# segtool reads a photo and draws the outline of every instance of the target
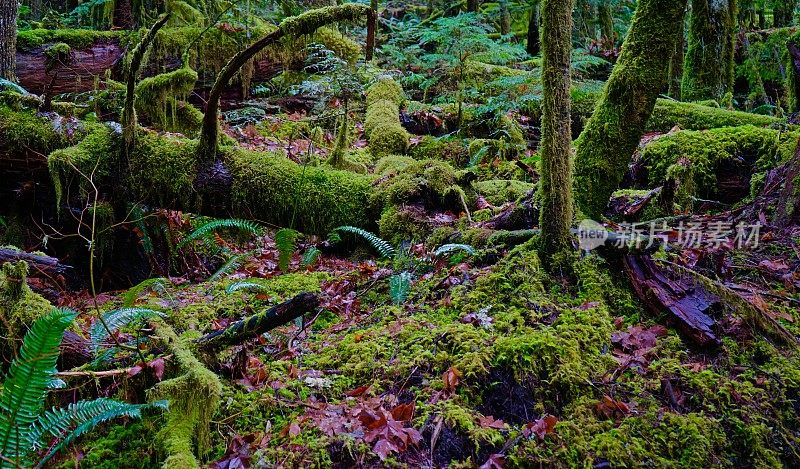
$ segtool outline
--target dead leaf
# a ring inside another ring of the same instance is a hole
[[[496,419],[492,416],[482,416],[478,418],[479,425],[483,428],[504,429],[508,426],[500,419]]]
[[[460,371],[454,367],[451,367],[444,373],[443,378],[445,389],[449,391],[454,391],[460,382],[462,375]]]
[[[502,454],[492,454],[483,465],[480,466],[480,469],[504,469],[506,461],[505,460],[505,456]]]
[[[398,421],[408,421],[412,420],[414,414],[415,408],[415,404],[416,403],[412,402],[408,404],[400,404],[395,407],[391,412],[393,418]]]

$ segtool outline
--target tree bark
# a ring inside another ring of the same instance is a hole
[[[687,51],[682,82],[682,99],[690,101],[710,99],[720,99],[733,90],[734,68],[735,28],[737,23],[736,0],[692,0],[692,11],[690,19]]]
[[[679,21],[679,33],[678,31],[675,50],[670,62],[669,71],[669,84],[668,95],[677,100],[681,100],[681,82],[683,74],[683,68],[685,57],[685,13]]]
[[[541,36],[539,27],[540,23],[540,7],[539,0],[534,0],[531,9],[529,19],[527,35],[526,50],[530,56],[535,56],[540,53],[541,45]]]
[[[791,26],[794,24],[794,12],[797,6],[797,0],[778,0],[773,9],[773,26],[776,28]]]
[[[376,45],[376,40],[378,17],[378,0],[371,0],[371,6],[372,14],[369,16],[367,28],[366,49],[366,55],[365,60],[368,62],[373,59],[374,52]]]
[[[0,265],[10,262],[24,261],[28,263],[30,269],[29,276],[36,276],[39,274],[52,277],[68,273],[73,268],[60,263],[58,259],[43,255],[38,255],[7,248],[0,248]]]
[[[544,0],[542,10],[542,52],[543,114],[542,118],[541,173],[540,189],[542,197],[542,207],[540,219],[541,237],[541,245],[545,263],[549,263],[554,255],[571,248],[571,238],[569,230],[573,219],[573,208],[571,178],[572,173],[571,160],[572,151],[571,140],[570,78],[572,43],[571,39],[573,0]]]
[[[501,16],[500,25],[500,31],[502,36],[505,36],[511,33],[512,22],[511,15],[509,9],[508,0],[500,0],[500,12]]]
[[[481,0],[467,0],[467,11],[472,12],[477,12],[479,7],[481,3]]]
[[[277,305],[262,313],[256,314],[236,322],[224,329],[218,330],[199,338],[196,342],[199,347],[207,349],[218,349],[223,347],[237,344],[269,331],[287,323],[294,319],[314,310],[319,306],[319,300],[316,295],[309,293],[302,293],[286,301]]]
[[[601,98],[577,143],[575,190],[579,207],[585,217],[597,219],[601,216],[614,190],[619,186],[654,108],[659,93],[666,87],[670,60],[674,53],[680,20],[685,11],[687,0],[640,0],[631,27],[623,44],[621,54],[607,83]]]
[[[609,39],[614,39],[615,35],[611,2],[610,0],[603,0],[597,7],[597,12],[601,30],[601,37]]]
[[[17,81],[16,72],[16,45],[18,5],[17,0],[0,0],[0,78],[15,82]]]

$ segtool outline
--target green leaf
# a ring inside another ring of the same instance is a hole
[[[475,251],[473,247],[469,245],[463,244],[446,244],[441,246],[434,251],[434,256],[439,257],[443,255],[452,253],[456,251],[463,251],[470,255],[474,255]]]
[[[316,247],[312,247],[304,253],[301,263],[301,266],[305,268],[311,266],[315,264],[322,252]]]
[[[412,279],[411,273],[404,271],[389,278],[390,290],[390,296],[394,305],[400,305],[406,301],[410,292]]]
[[[300,233],[293,229],[283,228],[276,233],[275,238],[276,244],[279,251],[279,267],[282,272],[287,272],[291,258],[296,248],[297,241],[300,236]]]
[[[180,249],[195,240],[206,238],[218,230],[223,229],[235,229],[243,232],[247,232],[253,234],[257,234],[261,231],[259,225],[251,221],[239,219],[223,219],[209,222],[198,228],[180,242],[177,247]]]
[[[370,232],[353,226],[341,226],[334,229],[334,232],[341,232],[353,234],[364,239],[384,258],[390,258],[394,256],[396,252],[394,248],[389,243]]]
[[[137,323],[158,317],[163,318],[167,316],[162,312],[146,308],[127,307],[109,311],[103,315],[103,321],[97,320],[92,326],[90,331],[91,343],[94,351],[97,352],[101,346],[109,337],[109,333],[113,333],[121,328],[133,323]],[[107,331],[105,326],[109,326]]]

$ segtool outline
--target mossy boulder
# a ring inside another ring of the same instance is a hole
[[[0,330],[7,343],[2,348],[2,353],[8,359],[10,353],[14,353],[18,348],[29,326],[36,320],[49,312],[52,308],[51,304],[45,299],[32,291],[27,284],[28,264],[23,261],[15,263],[4,263],[0,269]]]
[[[407,150],[409,144],[410,136],[400,123],[399,116],[399,106],[403,99],[403,91],[399,84],[389,78],[382,78],[370,87],[367,91],[367,111],[364,126],[364,133],[369,145],[370,152],[377,157],[393,154],[404,154]]]

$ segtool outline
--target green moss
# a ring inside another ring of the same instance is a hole
[[[388,78],[382,78],[370,87],[367,91],[367,112],[364,127],[364,133],[368,141],[370,151],[375,157],[379,157],[391,154],[402,154],[406,152],[409,144],[410,136],[400,123],[399,116],[399,106],[403,99],[403,91],[399,84]]]
[[[145,419],[140,422],[133,422],[127,425],[115,425],[106,432],[92,432],[83,439],[87,443],[83,446],[80,461],[71,458],[64,461],[57,467],[61,469],[70,469],[79,465],[101,469],[115,469],[121,467],[126,467],[132,469],[148,469],[158,466],[158,453],[153,447],[153,441],[157,432],[156,419]]]
[[[62,43],[74,49],[84,49],[99,41],[124,38],[129,33],[125,31],[104,31],[77,29],[58,29],[54,30],[46,29],[32,29],[34,30],[19,31],[17,35],[17,49],[21,51],[25,51],[51,43]]]
[[[735,32],[737,9],[735,0],[700,1],[693,6],[689,25],[688,44],[681,87],[682,99],[689,101],[708,99],[719,99],[733,90],[734,66]]]
[[[380,237],[388,241],[393,245],[397,245],[405,241],[417,241],[424,240],[428,235],[432,228],[425,217],[416,211],[395,207],[390,207],[383,211],[378,223]]]
[[[143,79],[136,85],[136,110],[148,117],[152,123],[162,130],[182,133],[191,137],[198,132],[202,119],[202,113],[185,101],[193,90],[198,77],[198,73],[188,67],[182,67],[174,71]]]
[[[344,35],[336,29],[328,27],[322,27],[317,29],[313,36],[314,41],[322,43],[327,49],[332,51],[339,57],[344,59],[350,63],[355,63],[361,55],[361,46],[357,43]]]
[[[3,347],[3,354],[14,353],[17,349],[28,328],[36,319],[49,312],[52,308],[49,302],[39,295],[33,292],[27,284],[28,264],[23,261],[15,263],[4,263],[0,269],[0,330],[7,342]]]
[[[264,219],[281,226],[287,226],[294,220],[295,228],[305,233],[324,234],[337,226],[350,225],[369,227],[374,223],[376,206],[369,203],[369,195],[372,191],[372,178],[354,174],[350,172],[311,167],[303,168],[287,159],[284,155],[276,153],[259,153],[232,149],[227,152],[226,159],[233,177],[232,202],[234,213],[239,216]]]
[[[73,122],[68,127],[59,117],[55,122],[45,117],[37,115],[36,111],[16,111],[6,106],[0,106],[0,140],[2,144],[1,154],[7,152],[18,155],[26,153],[30,151],[45,155],[57,149],[66,147],[78,141],[86,135],[87,131],[92,129],[96,126],[87,126],[79,122]],[[67,128],[71,126],[71,131]]]
[[[441,138],[425,135],[419,142],[412,146],[409,152],[415,159],[439,159],[447,162],[457,167],[461,167],[466,166],[469,161],[469,153],[465,147],[465,143],[463,139]]]
[[[194,452],[201,458],[207,453],[211,446],[209,427],[210,421],[219,407],[222,385],[217,375],[210,371],[192,354],[188,340],[178,337],[169,326],[163,324],[158,327],[158,336],[166,342],[177,363],[181,374],[177,377],[162,382],[148,392],[150,397],[156,399],[168,399],[170,408],[166,424],[159,434],[168,456],[161,467],[165,468],[198,468],[199,464]]]
[[[647,125],[647,131],[667,132],[675,126],[685,130],[703,130],[724,127],[729,127],[746,125],[765,126],[778,123],[779,119],[770,116],[766,116],[705,106],[701,104],[683,103],[659,98]]]
[[[733,162],[737,157],[752,161],[754,166],[753,172],[761,172],[773,168],[793,155],[797,137],[795,132],[786,132],[749,126],[741,126],[699,131],[682,131],[656,139],[645,146],[642,152],[642,160],[647,168],[650,182],[653,186],[662,184],[669,176],[668,169],[682,158],[689,160],[694,178],[695,186],[702,189],[701,196],[714,196],[716,187],[716,171],[720,164],[727,161]]]
[[[490,180],[486,181],[475,182],[473,185],[477,193],[482,196],[489,202],[494,205],[501,205],[507,202],[511,202],[515,201],[535,188],[537,185],[515,180]]]

